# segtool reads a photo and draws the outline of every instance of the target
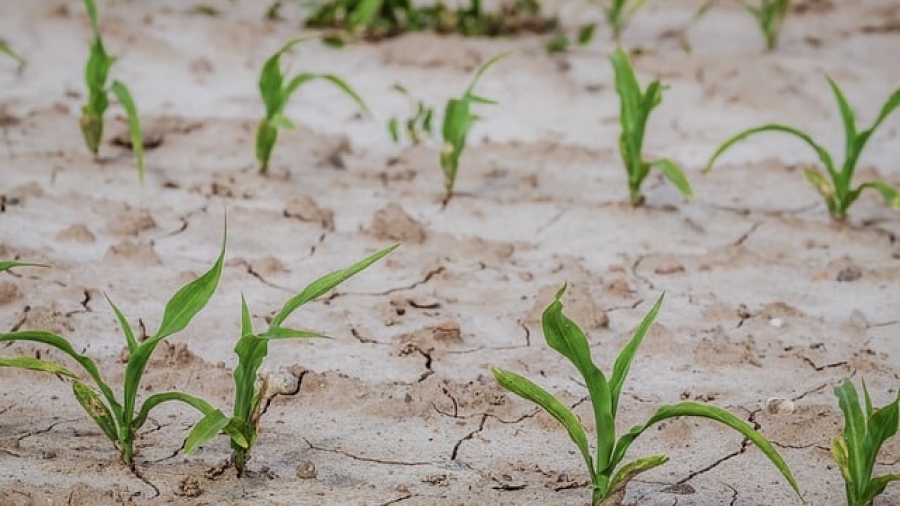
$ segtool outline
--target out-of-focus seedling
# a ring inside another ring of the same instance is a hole
[[[472,127],[481,117],[473,113],[471,109],[473,104],[497,105],[496,101],[475,94],[474,89],[483,74],[494,64],[511,53],[507,52],[494,56],[481,66],[467,89],[461,97],[449,99],[445,105],[442,129],[443,146],[440,155],[440,163],[444,178],[445,196],[443,200],[444,206],[452,198],[459,165],[460,158],[465,148],[468,134]]]
[[[719,407],[691,402],[663,406],[644,424],[633,427],[625,434],[616,440],[616,420],[621,392],[633,359],[646,333],[656,317],[663,300],[661,296],[637,328],[633,337],[616,358],[611,376],[607,377],[593,362],[588,341],[581,329],[563,313],[561,298],[565,290],[565,285],[556,295],[555,301],[542,314],[542,327],[547,344],[571,362],[582,376],[587,387],[593,411],[596,434],[596,454],[592,457],[586,432],[576,415],[562,402],[544,389],[523,376],[497,368],[492,368],[493,374],[500,385],[515,394],[538,405],[563,425],[584,459],[592,484],[592,506],[619,506],[624,497],[626,484],[639,474],[666,463],[669,457],[663,454],[639,458],[620,466],[632,442],[654,425],[671,418],[680,417],[697,417],[706,418],[722,423],[738,432],[758,447],[783,475],[799,496],[799,488],[786,463],[772,445],[746,422]]]
[[[134,442],[136,433],[147,420],[151,410],[163,402],[174,401],[184,402],[204,414],[204,418],[216,419],[222,415],[205,400],[182,392],[163,392],[150,395],[137,410],[137,396],[145,369],[154,350],[164,339],[183,330],[206,305],[217,287],[223,264],[225,248],[224,240],[217,261],[210,270],[177,291],[167,304],[159,328],[155,334],[143,341],[138,341],[128,321],[116,305],[107,299],[123,331],[128,349],[128,356],[125,368],[121,402],[101,374],[100,369],[93,359],[78,352],[68,340],[56,334],[41,330],[26,330],[0,334],[0,342],[30,342],[51,346],[71,357],[89,377],[95,386],[90,386],[69,368],[51,361],[26,356],[20,357],[0,358],[0,367],[12,367],[52,373],[71,379],[74,396],[100,429],[116,446],[124,463],[134,469]],[[0,266],[1,271],[11,267],[7,264]]]
[[[647,3],[647,0],[610,0],[608,4],[604,8],[605,16],[609,25],[612,30],[614,40],[619,42],[622,32],[628,24],[635,13]]]
[[[900,474],[894,473],[873,477],[877,457],[883,444],[897,433],[900,422],[900,392],[893,402],[880,408],[874,408],[868,391],[863,381],[864,404],[861,405],[857,390],[851,381],[846,380],[834,390],[844,417],[844,429],[842,434],[834,438],[832,446],[832,453],[845,482],[847,506],[872,506],[876,497],[881,494],[891,482],[900,481]]]
[[[238,357],[238,365],[234,371],[235,393],[233,415],[230,420],[218,413],[205,419],[203,429],[196,429],[196,437],[188,437],[185,447],[185,453],[192,453],[204,442],[214,437],[219,430],[225,429],[230,434],[232,451],[231,462],[240,477],[243,473],[252,449],[257,439],[260,419],[266,408],[266,404],[273,394],[269,390],[271,386],[266,378],[257,385],[257,373],[268,353],[268,345],[271,340],[325,337],[322,333],[285,327],[284,322],[292,313],[307,303],[320,297],[393,251],[397,245],[382,250],[346,268],[328,274],[311,283],[299,293],[286,302],[263,333],[254,333],[249,308],[242,296],[241,335],[234,350]]]
[[[610,57],[615,73],[615,87],[620,100],[620,116],[621,132],[619,142],[619,151],[627,172],[630,201],[633,206],[641,205],[644,199],[640,188],[653,167],[657,167],[668,180],[687,198],[692,198],[692,191],[689,183],[680,166],[671,160],[663,158],[647,162],[642,155],[647,122],[653,109],[661,103],[663,86],[657,79],[652,82],[643,91],[637,80],[633,69],[626,55],[620,47]]]
[[[25,63],[25,59],[11,48],[6,42],[0,39],[0,54],[4,54],[17,62],[22,67]]]
[[[107,53],[99,31],[97,6],[93,0],[84,0],[92,31],[92,38],[89,57],[85,69],[85,78],[88,90],[88,101],[83,105],[80,126],[87,147],[96,157],[103,137],[104,116],[109,104],[108,94],[111,92],[119,101],[126,113],[129,125],[131,145],[134,154],[140,179],[143,183],[144,160],[143,155],[143,141],[139,119],[136,107],[130,91],[122,82],[116,80],[107,88],[108,75],[117,58]]]
[[[743,7],[755,20],[760,31],[764,38],[766,49],[770,51],[777,48],[782,27],[789,12],[790,0],[760,0],[756,3],[746,0],[734,0]],[[688,26],[684,31],[682,44],[688,52],[692,49],[687,35],[692,26],[697,23],[718,0],[707,0],[696,12]]]
[[[433,108],[420,100],[413,100],[406,88],[399,84],[394,84],[394,90],[403,95],[411,101],[413,105],[413,112],[402,122],[407,135],[414,145],[418,145],[427,137],[431,136],[433,132],[432,124],[434,113]],[[394,143],[399,143],[401,135],[400,120],[396,117],[391,117],[387,125],[388,131]]]
[[[781,132],[797,137],[808,145],[815,151],[826,170],[827,174],[814,167],[807,168],[804,173],[806,178],[821,194],[833,219],[840,221],[846,220],[849,209],[858,198],[863,190],[871,189],[880,193],[885,202],[896,209],[900,209],[900,191],[886,182],[877,180],[865,182],[853,188],[853,178],[860,155],[870,138],[885,119],[900,106],[900,88],[894,91],[884,104],[873,124],[867,129],[858,132],[855,116],[841,89],[831,77],[826,75],[828,82],[837,101],[845,133],[845,150],[843,162],[839,168],[835,165],[831,154],[808,134],[796,128],[781,124],[768,124],[742,131],[724,142],[716,151],[708,162],[705,172],[710,171],[718,158],[732,146],[755,134],[768,131]]]
[[[311,39],[308,37],[295,39],[288,42],[268,59],[262,68],[259,81],[259,89],[265,108],[265,115],[260,122],[256,134],[256,157],[260,167],[260,172],[264,174],[268,172],[270,157],[277,141],[279,128],[294,129],[294,123],[284,115],[284,110],[294,92],[307,82],[320,79],[330,82],[350,97],[368,114],[368,109],[360,96],[354,91],[340,78],[331,74],[302,73],[289,80],[281,68],[280,60],[283,55],[293,47]]]

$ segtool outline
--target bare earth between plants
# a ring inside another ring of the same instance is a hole
[[[593,45],[550,57],[538,36],[493,41],[419,34],[336,50],[309,41],[283,57],[291,71],[329,72],[341,76],[368,102],[371,118],[333,87],[313,83],[299,92],[286,111],[299,129],[282,132],[266,177],[257,173],[252,139],[261,111],[255,80],[265,58],[302,31],[294,7],[283,9],[288,21],[263,22],[264,5],[233,1],[211,18],[179,2],[102,2],[101,23],[108,51],[120,57],[112,73],[130,86],[144,123],[145,138],[161,142],[146,151],[145,185],[138,185],[131,151],[105,141],[99,163],[85,150],[78,128],[89,27],[79,3],[11,1],[0,6],[0,35],[30,61],[20,72],[12,60],[0,60],[0,258],[50,264],[52,269],[18,269],[0,276],[0,327],[46,329],[68,337],[112,378],[120,378],[125,343],[103,294],[108,294],[139,329],[155,330],[170,294],[211,266],[220,245],[224,213],[229,221],[226,260],[218,292],[186,331],[161,344],[150,362],[140,396],[177,388],[229,409],[243,293],[258,327],[307,282],[397,242],[397,251],[291,317],[290,325],[323,331],[335,339],[273,342],[264,369],[298,377],[299,389],[274,398],[261,422],[259,439],[244,479],[221,467],[230,452],[227,437],[218,437],[187,458],[178,450],[198,414],[180,405],[162,405],[137,437],[137,476],[120,463],[114,448],[72,397],[69,384],[47,374],[0,368],[0,505],[79,504],[583,505],[589,496],[582,460],[556,420],[498,386],[488,369],[494,365],[531,377],[591,421],[584,385],[574,368],[544,344],[539,315],[566,281],[565,311],[589,336],[595,360],[606,370],[661,292],[667,299],[634,361],[622,398],[620,430],[642,422],[661,405],[693,400],[721,406],[757,427],[789,462],[810,504],[840,504],[845,488],[831,457],[831,442],[844,424],[832,390],[844,378],[864,379],[878,407],[895,399],[900,381],[900,216],[875,193],[863,195],[844,224],[833,224],[818,193],[803,180],[803,168],[819,161],[798,140],[771,133],[734,147],[706,177],[700,171],[718,144],[740,129],[773,121],[802,127],[840,154],[844,134],[823,70],[840,83],[865,126],[900,82],[900,13],[890,0],[813,2],[788,17],[778,51],[762,54],[760,35],[740,7],[715,8],[691,31],[692,54],[684,54],[672,32],[687,23],[700,2],[668,2],[641,10],[623,35],[622,45],[644,49],[631,59],[641,82],[660,77],[668,87],[648,126],[646,153],[679,161],[691,179],[695,198],[688,202],[655,172],[645,186],[646,207],[630,207],[617,143],[619,105],[607,56],[614,48],[602,26]],[[739,435],[703,419],[677,419],[655,428],[632,446],[633,456],[667,453],[672,461],[630,483],[626,502],[643,505],[784,505],[801,503],[774,467]],[[396,82],[435,105],[465,89],[479,64],[511,48],[478,85],[479,94],[501,102],[484,108],[461,161],[455,196],[444,209],[438,143],[414,147],[394,146],[385,130],[386,118],[407,113],[409,103],[391,89]],[[893,116],[870,141],[856,177],[900,184],[898,121]],[[878,457],[879,473],[900,469],[900,442],[894,437]],[[46,347],[11,344],[0,355],[65,359]],[[129,138],[117,105],[107,126],[108,138]],[[780,413],[765,409],[770,398],[793,401],[795,409]],[[875,505],[900,504],[900,487],[892,486]],[[579,24],[572,6],[562,6],[562,23]]]

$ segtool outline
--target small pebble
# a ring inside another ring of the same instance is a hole
[[[773,327],[776,328],[782,328],[784,325],[784,320],[781,318],[773,318],[769,320],[769,324]]]
[[[769,414],[776,415],[782,415],[791,414],[795,411],[796,407],[794,402],[787,399],[776,397],[771,397],[766,402],[766,410]]]

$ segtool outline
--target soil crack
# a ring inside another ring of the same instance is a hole
[[[488,415],[482,413],[478,428],[461,438],[454,446],[451,453],[450,458],[451,461],[456,461],[458,456],[461,445],[466,441],[473,439],[476,435],[483,431]]]
[[[315,445],[302,435],[301,438],[312,450],[338,454],[358,461],[375,463],[387,465],[410,466],[424,466],[437,464],[435,462],[423,461],[401,461],[357,455],[341,449],[335,448],[328,448]]]

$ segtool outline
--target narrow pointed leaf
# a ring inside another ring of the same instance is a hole
[[[693,197],[693,193],[689,182],[682,170],[680,166],[668,159],[658,159],[651,163],[659,169],[667,179],[674,184],[677,189],[681,192],[683,196],[689,199]]]
[[[134,419],[132,423],[132,428],[136,430],[143,426],[153,409],[163,403],[176,401],[184,403],[194,408],[205,416],[212,414],[218,411],[207,401],[199,397],[189,394],[181,392],[165,392],[152,395],[144,402],[138,414]]]
[[[320,338],[329,339],[331,337],[317,332],[283,327],[275,327],[269,329],[256,337],[263,339],[271,340],[299,338]]]
[[[876,191],[881,194],[882,197],[887,204],[896,209],[900,209],[900,190],[883,181],[870,181],[861,184],[856,191],[860,192],[865,189],[871,189]]]
[[[620,352],[613,366],[613,372],[609,381],[609,387],[611,396],[612,408],[613,413],[617,412],[618,401],[622,388],[630,370],[633,359],[647,332],[654,322],[662,305],[665,296],[663,293],[657,300],[650,310],[644,317],[635,331],[632,338],[629,342]]]
[[[502,387],[515,394],[538,405],[557,420],[567,431],[571,439],[578,448],[592,477],[594,476],[595,472],[586,435],[584,429],[574,413],[551,394],[528,379],[515,373],[494,367],[491,371],[495,378]]]
[[[0,357],[0,367],[6,367],[30,370],[32,371],[45,372],[73,378],[77,377],[73,372],[61,365],[52,362],[31,357],[14,357],[10,358],[4,357]]]
[[[222,431],[229,424],[229,419],[220,410],[216,410],[205,416],[193,426],[184,443],[184,453],[189,456],[196,451],[202,444],[212,439]]]
[[[96,423],[101,430],[112,442],[118,442],[118,433],[116,421],[109,409],[94,390],[79,381],[74,381],[72,385],[74,395],[83,408]]]
[[[615,494],[618,488],[625,487],[633,478],[644,472],[660,466],[668,462],[670,457],[664,455],[655,455],[637,459],[626,464],[619,469],[609,484],[610,494]]]
[[[269,328],[277,328],[297,309],[308,302],[318,298],[356,274],[368,267],[393,251],[399,245],[395,245],[377,252],[347,268],[332,272],[316,280],[310,284],[301,292],[290,299],[273,319]]]
[[[127,319],[117,306],[112,301],[108,295],[106,295],[107,301],[113,310],[121,328],[126,338],[129,354],[133,352],[137,347],[138,343],[132,328]]]
[[[119,81],[114,81],[111,86],[111,90],[125,110],[129,126],[131,144],[134,154],[138,171],[140,183],[144,183],[144,167],[143,140],[140,122],[136,106],[130,92],[126,86]]]
[[[0,272],[6,271],[18,267],[50,267],[47,265],[43,264],[23,262],[13,261],[0,261]]]

